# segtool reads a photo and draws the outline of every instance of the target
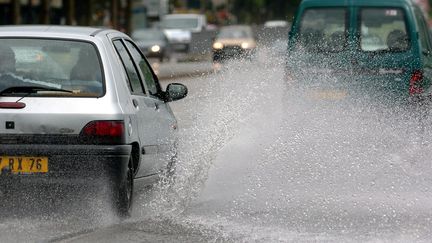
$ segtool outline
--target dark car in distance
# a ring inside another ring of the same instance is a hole
[[[152,58],[158,58],[161,63],[165,59],[170,59],[170,47],[169,42],[163,31],[159,29],[139,29],[132,32],[132,37],[146,57]]]

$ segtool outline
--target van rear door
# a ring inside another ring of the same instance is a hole
[[[357,17],[354,24],[356,30],[355,53],[352,62],[356,63],[354,70],[357,84],[360,88],[365,89],[365,93],[369,95],[405,97],[409,94],[409,81],[412,74],[419,65],[419,58],[416,54],[417,39],[416,35],[415,24],[412,20],[412,16],[406,7],[378,7],[361,6],[354,8],[354,13]]]
[[[302,8],[300,12],[291,34],[289,46],[290,50],[290,61],[289,65],[296,68],[293,73],[301,83],[321,86],[340,86],[345,79],[340,77],[346,76],[349,77],[351,68],[349,40],[350,16],[348,6],[333,6],[329,7],[313,6]]]

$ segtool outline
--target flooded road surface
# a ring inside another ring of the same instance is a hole
[[[283,80],[283,70],[280,64],[261,62],[231,63],[216,74],[199,78],[178,80],[189,86],[190,94],[186,99],[171,104],[179,122],[180,132],[179,161],[176,180],[173,185],[161,184],[136,193],[132,218],[120,223],[104,204],[103,191],[86,194],[78,203],[73,200],[77,195],[72,192],[61,200],[36,200],[45,210],[36,210],[19,214],[7,213],[0,224],[0,241],[96,242],[432,242],[432,146],[429,140],[429,122],[424,136],[419,136],[418,121],[408,113],[387,110],[376,104],[362,104],[304,99],[296,90],[288,89]]]

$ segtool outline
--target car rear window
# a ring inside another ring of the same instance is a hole
[[[403,9],[395,8],[362,8],[360,12],[360,49],[364,51],[392,51],[396,52],[405,51],[409,48],[410,39],[407,33],[407,26]]]
[[[299,49],[309,52],[339,52],[345,49],[347,42],[347,37],[346,33],[347,27],[347,10],[344,8],[310,8],[305,10],[301,18],[301,21],[299,27]]]
[[[35,96],[62,96],[99,97],[103,95],[104,91],[103,78],[101,64],[96,48],[91,44],[86,42],[78,41],[47,39],[16,38],[18,39],[0,39],[0,91],[13,87],[20,86],[36,86],[46,88],[63,89],[71,92],[64,92],[51,90],[49,91],[36,92],[28,95]]]

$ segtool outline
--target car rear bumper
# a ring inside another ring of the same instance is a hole
[[[51,145],[6,145],[4,144],[0,146],[0,156],[45,157],[48,159],[48,173],[21,174],[11,172],[7,166],[0,173],[0,184],[32,183],[53,184],[87,184],[98,181],[105,180],[117,183],[125,180],[126,171],[131,153],[131,145],[125,145]]]

